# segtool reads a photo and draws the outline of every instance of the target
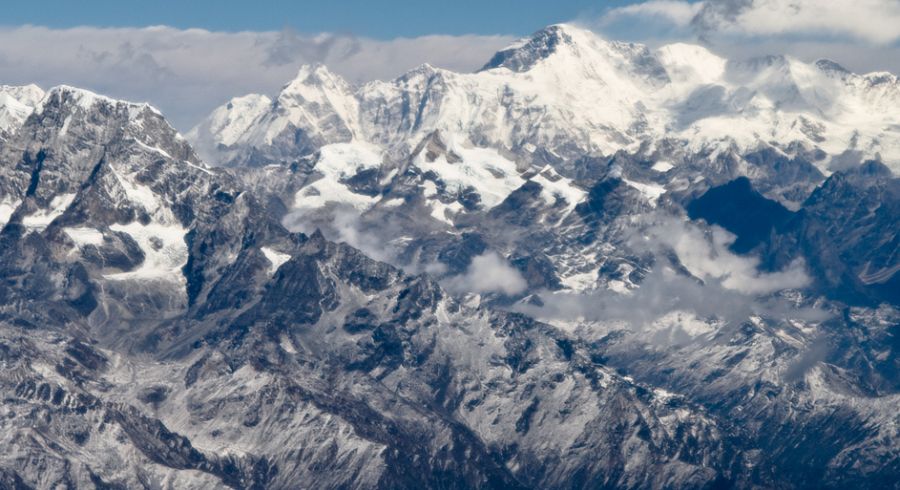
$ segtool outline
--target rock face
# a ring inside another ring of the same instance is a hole
[[[807,65],[784,57],[729,63],[695,46],[677,45],[656,49],[604,41],[571,26],[552,26],[499,53],[476,74],[456,74],[426,66],[395,80],[353,88],[322,67],[308,67],[276,97],[244,96],[219,109],[189,135],[198,151],[231,168],[209,167],[153,107],[114,100],[71,87],[0,89],[0,263],[0,487],[18,488],[761,488],[893,487],[900,476],[898,243],[898,194],[890,110],[865,118],[852,142],[844,138],[850,115],[896,99],[897,81],[889,75],[855,76],[829,62]]]

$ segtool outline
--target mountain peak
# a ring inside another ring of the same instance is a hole
[[[148,103],[144,102],[134,102],[112,98],[107,96],[101,95],[86,89],[65,85],[60,85],[50,89],[43,99],[41,106],[37,108],[37,112],[42,112],[45,106],[52,103],[71,104],[75,105],[83,109],[88,110],[99,104],[111,106],[122,105],[140,111],[149,110],[157,115],[162,115],[160,111]]]
[[[264,114],[272,106],[272,101],[268,96],[260,94],[249,94],[244,96],[235,97],[223,106],[219,107],[206,119],[188,133],[188,138],[192,140],[204,159],[213,160],[214,153],[211,148],[218,144],[230,146],[236,143],[258,117]],[[214,134],[219,136],[216,141],[207,141],[200,136]]]
[[[299,68],[297,76],[282,89],[277,98],[278,104],[282,107],[287,108],[311,104],[316,104],[322,106],[342,106],[348,104],[347,99],[351,98],[353,89],[342,77],[332,72],[325,66],[317,63],[304,65]]]
[[[594,36],[592,33],[569,24],[555,24],[540,30],[528,37],[521,39],[504,49],[496,53],[488,63],[483,67],[482,71],[498,68],[505,68],[517,72],[527,71],[541,60],[549,57],[565,47],[574,45],[577,39],[586,35]]]
[[[315,81],[332,78],[335,76],[324,64],[316,62],[302,65],[299,69],[294,81],[300,81],[304,82]]]
[[[836,74],[840,76],[850,75],[852,73],[850,71],[841,65],[834,61],[827,59],[820,59],[815,62],[815,66],[819,68],[823,72]]]
[[[113,143],[133,142],[140,150],[177,161],[197,161],[196,155],[185,139],[174,129],[161,112],[149,104],[133,102],[111,98],[88,90],[66,85],[62,85],[50,89],[24,125],[44,134],[55,134],[56,144],[83,146],[87,140],[97,149]],[[80,163],[88,166],[97,164],[94,160],[100,153],[86,154],[87,160]]]
[[[283,87],[281,93],[289,95],[307,90],[310,87],[315,87],[338,88],[345,90],[349,90],[349,85],[343,78],[329,70],[325,65],[318,63],[301,65],[294,79]]]
[[[657,87],[670,81],[666,71],[655,54],[645,45],[636,43],[609,41],[589,30],[569,24],[556,24],[543,29],[497,53],[481,70],[486,71],[504,68],[517,73],[530,72],[539,66],[563,83],[576,80],[601,80],[610,85],[619,85],[618,79],[627,83]]]
[[[37,106],[41,100],[45,96],[45,92],[41,88],[34,84],[27,84],[29,85],[18,86],[0,85],[0,95],[10,97],[20,103],[33,108]]]
[[[396,79],[399,81],[406,81],[422,79],[424,81],[436,76],[441,76],[447,73],[447,71],[427,63],[423,63],[406,72]]]
[[[34,110],[40,103],[44,96],[44,91],[34,84],[23,86],[12,86],[4,85],[0,86],[0,135],[11,132],[23,124],[25,120]]]

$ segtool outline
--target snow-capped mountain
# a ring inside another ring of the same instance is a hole
[[[887,74],[854,75],[830,62],[807,64],[782,56],[732,63],[696,45],[644,46],[606,41],[574,26],[551,26],[497,53],[478,73],[458,74],[425,65],[395,80],[354,87],[321,66],[307,67],[276,96],[236,97],[182,138],[153,106],[116,100],[73,87],[2,87],[0,100],[0,357],[0,487],[21,488],[784,488],[893,487],[900,474],[900,402],[898,204],[896,78]]]
[[[615,270],[642,269],[635,253],[623,251],[622,243],[633,233],[633,206],[599,219],[590,211],[599,205],[590,192],[609,186],[643,212],[680,207],[710,187],[744,176],[766,195],[797,211],[828,173],[856,168],[864,159],[882,160],[890,169],[900,158],[892,148],[898,113],[881,109],[900,99],[900,83],[890,74],[855,75],[826,60],[811,64],[776,56],[737,62],[726,61],[700,46],[673,44],[652,50],[644,46],[606,41],[581,28],[554,25],[497,53],[478,73],[458,74],[424,65],[391,82],[373,82],[354,89],[322,66],[304,67],[273,101],[263,95],[238,98],[220,109],[188,135],[217,163],[233,166],[278,216],[287,214],[288,226],[302,230],[324,229],[329,237],[347,241],[408,270],[443,269],[454,275],[469,265],[468,257],[454,265],[450,251],[473,239],[479,252],[498,249],[506,257],[519,257],[521,269],[539,267],[546,272],[534,283],[576,290],[633,287],[635,280],[605,282],[599,263]],[[389,240],[381,239],[386,222],[395,224]],[[507,227],[511,220],[527,225],[513,234]]]
[[[425,65],[391,81],[376,81],[354,88],[321,66],[303,68],[273,101],[259,94],[238,98],[221,107],[188,135],[210,161],[225,165],[290,163],[328,143],[360,142],[374,144],[393,154],[406,154],[425,136],[436,130],[470,145],[495,148],[531,164],[551,163],[565,168],[565,162],[586,156],[609,156],[622,151],[676,165],[699,154],[734,151],[739,156],[771,147],[791,155],[815,155],[812,161],[822,171],[839,169],[862,160],[878,158],[897,171],[900,151],[896,135],[900,117],[894,109],[900,102],[900,81],[889,73],[853,74],[826,59],[811,65],[782,55],[742,61],[728,61],[697,45],[673,44],[654,49],[637,44],[606,41],[586,30],[569,25],[555,25],[500,51],[478,73],[456,73]]]

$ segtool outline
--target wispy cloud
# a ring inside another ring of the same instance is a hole
[[[178,29],[167,27],[50,29],[33,25],[0,29],[0,83],[9,84],[37,83],[45,88],[63,83],[79,86],[124,99],[150,102],[162,110],[179,129],[187,130],[213,109],[232,97],[249,93],[272,94],[295,76],[299,65],[318,61],[355,83],[394,77],[425,62],[454,70],[467,71],[477,69],[496,51],[510,42],[512,38],[501,36],[451,36],[439,35],[383,41],[345,35],[322,34],[307,35],[288,30],[277,32],[215,32],[199,29]]]
[[[703,7],[703,3],[690,3],[685,1],[671,0],[656,0],[628,5],[610,10],[602,20],[606,24],[626,19],[649,17],[655,17],[681,27],[686,27],[690,25]]]

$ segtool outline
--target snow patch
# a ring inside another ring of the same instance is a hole
[[[623,179],[628,185],[637,190],[646,198],[651,205],[655,207],[659,198],[668,191],[663,186],[656,184],[648,184],[632,181],[627,179]]]
[[[595,270],[583,273],[574,274],[560,279],[561,282],[564,287],[579,292],[587,290],[593,287],[597,281],[599,268]]]
[[[212,171],[205,167],[200,165],[195,164],[189,161],[185,160],[184,163],[190,167],[194,168],[203,172],[207,174],[208,175],[215,175]]]
[[[103,234],[98,229],[87,227],[67,227],[62,230],[76,243],[79,248],[84,246],[91,245],[97,246],[102,245],[104,238]]]
[[[177,221],[169,208],[160,201],[159,197],[150,187],[137,183],[134,179],[123,176],[114,170],[113,174],[121,185],[129,201],[141,207],[158,221],[164,223],[176,223]]]
[[[437,194],[437,187],[435,183],[427,179],[423,184],[423,194],[426,198],[431,197]]]
[[[135,139],[139,146],[151,152],[159,154],[165,158],[172,159],[171,155],[169,153],[158,147],[149,145],[137,139]]]
[[[61,194],[54,197],[50,204],[50,209],[46,210],[41,210],[33,214],[24,217],[22,222],[25,227],[31,230],[38,231],[42,231],[68,208],[73,201],[76,195],[74,192],[67,194]]]
[[[375,146],[362,143],[340,143],[325,146],[320,151],[320,157],[314,169],[323,177],[297,191],[295,197],[294,208],[313,209],[324,207],[326,203],[336,203],[349,205],[361,211],[370,208],[378,198],[355,193],[341,182],[346,179],[351,178],[363,170],[379,167],[383,159],[381,151]]]
[[[296,348],[294,347],[293,343],[289,337],[285,334],[281,334],[279,344],[282,349],[289,354],[296,354],[297,352]]]
[[[609,290],[622,295],[627,295],[632,294],[625,282],[621,280],[610,280],[607,285],[607,287]]]
[[[188,252],[185,236],[188,230],[178,225],[155,223],[144,225],[138,222],[133,222],[125,225],[117,224],[110,226],[111,230],[125,233],[131,236],[138,244],[144,254],[144,262],[134,271],[109,274],[103,276],[111,280],[149,279],[172,281],[184,283],[185,279],[181,270],[187,262]]]
[[[587,196],[586,192],[574,186],[571,180],[560,175],[553,169],[547,165],[540,173],[529,179],[541,185],[542,189],[541,194],[542,198],[551,206],[556,204],[560,198],[564,199],[566,203],[568,211],[571,212]]]
[[[448,204],[443,203],[440,201],[435,199],[430,203],[431,211],[431,216],[436,219],[454,226],[454,223],[452,217],[462,211],[463,207],[460,203],[455,201]]]
[[[405,203],[405,199],[403,198],[395,198],[384,201],[382,201],[381,205],[385,207],[398,207]]]
[[[260,249],[270,263],[268,274],[271,276],[286,262],[292,258],[289,254],[282,253],[268,247],[262,247]]]
[[[429,163],[424,152],[419,154],[414,163],[423,172],[433,171],[445,185],[445,192],[453,195],[472,187],[477,192],[486,210],[499,204],[511,193],[526,182],[520,177],[515,163],[502,156],[497,150],[484,148],[468,147],[454,143],[452,137],[447,147],[454,153],[461,157],[461,161],[452,163],[448,161],[446,155],[441,155]]]
[[[19,200],[12,201],[12,200],[5,199],[0,202],[0,229],[5,226],[8,222],[12,215],[21,203],[21,201]]]

